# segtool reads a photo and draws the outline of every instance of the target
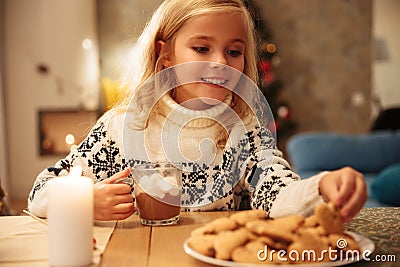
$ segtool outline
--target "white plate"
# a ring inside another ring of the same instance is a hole
[[[363,253],[368,250],[371,254],[374,251],[375,247],[374,243],[366,237],[352,232],[345,232],[352,236],[356,241],[360,245],[361,251],[359,259],[355,258],[347,259],[342,261],[338,261],[321,263],[309,264],[311,263],[303,264],[294,264],[294,266],[299,267],[306,267],[310,265],[314,267],[321,266],[340,266],[352,263],[362,259]],[[282,265],[278,265],[266,264],[261,261],[260,260],[260,264],[247,264],[225,260],[221,260],[201,254],[189,247],[187,239],[183,246],[186,253],[196,259],[207,263],[219,266],[234,267],[258,267],[263,264],[269,267],[282,267]],[[345,257],[345,252],[342,256]],[[370,254],[367,254],[368,257]]]

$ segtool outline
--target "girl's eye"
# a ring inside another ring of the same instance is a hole
[[[228,54],[234,57],[238,57],[238,56],[242,55],[242,52],[238,50],[228,50]]]
[[[192,49],[199,53],[204,53],[209,51],[210,50],[206,47],[192,47]]]

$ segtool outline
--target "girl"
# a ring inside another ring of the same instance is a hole
[[[95,220],[122,220],[133,214],[135,210],[130,185],[115,182],[130,175],[129,167],[148,161],[181,161],[187,168],[183,176],[184,210],[232,210],[249,208],[266,210],[269,217],[276,217],[291,214],[309,215],[316,205],[324,201],[334,201],[345,221],[349,221],[363,205],[366,199],[366,189],[362,174],[348,167],[330,172],[325,172],[303,180],[293,172],[276,147],[272,133],[260,123],[258,113],[263,111],[262,98],[251,87],[251,82],[257,81],[256,54],[256,43],[252,19],[242,0],[165,0],[156,11],[138,40],[136,61],[131,66],[141,66],[127,74],[130,91],[120,104],[102,116],[83,142],[65,158],[38,175],[28,200],[29,211],[45,218],[47,206],[46,184],[49,179],[66,174],[71,166],[82,165],[84,175],[95,179],[94,192]],[[227,117],[236,117],[232,124]],[[239,120],[241,127],[231,126],[236,125]]]

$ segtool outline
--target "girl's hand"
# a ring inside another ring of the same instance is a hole
[[[122,220],[127,218],[133,214],[136,210],[133,202],[133,198],[131,194],[131,188],[129,185],[122,183],[114,183],[119,179],[128,177],[130,172],[128,168],[98,183],[94,184],[94,220]]]
[[[322,177],[319,183],[319,190],[325,202],[332,201],[339,209],[341,215],[345,222],[349,222],[363,206],[367,198],[367,190],[363,175],[357,171],[350,167],[345,167],[335,171],[333,171]]]

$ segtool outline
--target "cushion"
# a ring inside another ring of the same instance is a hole
[[[380,131],[362,134],[344,134],[323,132],[309,133],[303,133],[295,135],[288,141],[287,146],[288,155],[293,166],[296,171],[315,170],[334,170],[346,166],[350,166],[361,172],[367,172],[376,173],[388,166],[400,162],[400,131],[384,130],[386,131]]]
[[[372,193],[377,200],[387,204],[400,206],[400,163],[389,166],[380,172],[379,172],[374,181],[372,182],[371,187]]]

